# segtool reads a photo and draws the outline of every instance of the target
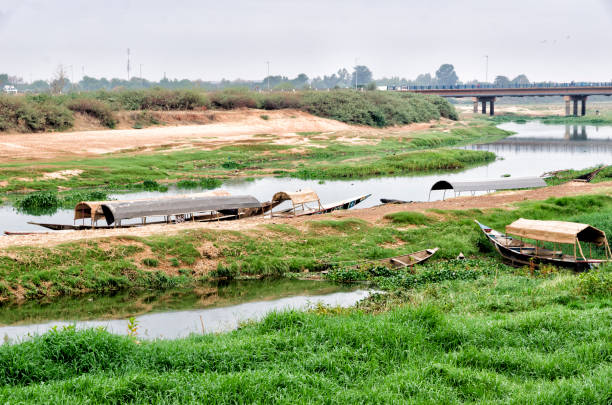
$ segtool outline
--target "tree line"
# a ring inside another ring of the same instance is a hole
[[[365,65],[354,66],[350,71],[344,67],[329,75],[310,77],[302,72],[294,78],[282,75],[272,75],[259,80],[244,80],[240,79],[230,80],[212,81],[181,79],[169,79],[165,77],[158,81],[151,81],[143,78],[133,77],[129,80],[117,78],[96,78],[84,75],[80,81],[72,83],[68,77],[64,67],[60,65],[51,80],[36,80],[28,83],[18,76],[10,76],[6,74],[0,74],[0,88],[7,84],[13,85],[21,92],[43,93],[47,92],[56,94],[74,91],[89,91],[123,89],[141,89],[154,88],[177,89],[200,89],[209,91],[220,90],[228,88],[244,88],[252,90],[290,90],[313,89],[320,90],[342,88],[361,88],[374,89],[378,86],[432,86],[437,85],[450,86],[460,84],[487,84],[476,80],[461,82],[452,64],[442,64],[433,75],[429,73],[420,74],[413,80],[398,76],[375,79],[371,70]],[[505,76],[497,76],[492,84],[503,86],[514,84],[529,84],[529,79],[522,74],[512,79]]]

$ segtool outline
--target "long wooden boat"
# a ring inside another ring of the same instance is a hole
[[[438,247],[431,249],[426,249],[405,255],[402,255],[373,261],[372,263],[379,263],[386,266],[396,269],[411,267],[417,264],[424,262],[434,255],[439,249]]]
[[[81,230],[100,229],[131,228],[159,224],[179,224],[185,222],[210,222],[234,220],[255,216],[263,215],[281,203],[279,202],[268,201],[253,207],[220,209],[207,213],[195,213],[179,215],[166,215],[167,220],[146,221],[144,216],[140,223],[121,223],[121,221],[112,225],[98,225],[96,221],[91,221],[92,224],[56,224],[50,223],[28,222],[30,224],[36,225],[53,230]],[[90,216],[93,218],[103,218],[102,214],[98,215],[98,208],[102,206],[99,202],[93,203],[88,203],[80,202],[75,209],[75,217],[84,219]],[[87,216],[83,215],[85,205],[91,206],[86,213]],[[153,199],[149,199],[145,201],[156,201]]]
[[[319,199],[318,195],[312,190],[306,190],[295,192],[280,192],[275,194],[272,199],[272,202],[280,203],[286,201],[291,201],[293,207],[270,213],[274,217],[294,217],[305,216],[329,213],[338,210],[347,210],[362,202],[371,196],[371,194],[367,194],[352,198],[327,204],[322,204]]]
[[[405,204],[413,202],[411,201],[407,201],[403,200],[393,199],[380,198],[381,203],[384,204]]]
[[[576,271],[585,271],[602,263],[610,261],[609,259],[604,260],[581,257],[577,255],[568,255],[559,250],[554,250],[548,249],[532,244],[502,233],[491,228],[477,221],[475,221],[489,241],[490,241],[506,263],[514,267],[533,266],[537,267],[543,264],[552,265],[572,269]],[[606,239],[605,246],[607,255],[609,251],[609,247]],[[558,222],[556,221],[547,221],[550,222]]]

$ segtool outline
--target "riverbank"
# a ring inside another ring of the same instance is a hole
[[[491,153],[476,151],[459,153],[444,148],[500,139],[511,134],[490,124],[473,124],[444,121],[439,123],[419,124],[419,126],[388,129],[376,129],[359,127],[346,130],[295,132],[278,129],[276,133],[255,133],[243,132],[242,124],[232,127],[233,136],[216,135],[198,139],[183,139],[180,146],[165,137],[172,129],[156,130],[165,142],[165,146],[155,146],[155,138],[142,137],[151,144],[136,151],[115,153],[72,160],[46,159],[42,161],[10,162],[6,161],[11,155],[8,151],[0,173],[0,192],[28,192],[44,190],[63,190],[80,188],[112,190],[141,189],[151,182],[165,184],[182,181],[197,185],[201,183],[239,177],[283,176],[320,179],[373,177],[392,174],[396,175],[435,170],[455,170],[469,165],[487,162],[494,158]],[[25,137],[8,142],[16,147],[33,148],[37,142]],[[87,146],[87,137],[77,142],[60,138],[62,142]],[[100,136],[97,141],[113,146],[112,137]],[[42,140],[51,149],[62,149],[54,145],[54,140]],[[192,127],[178,127],[195,134]],[[139,144],[128,137],[131,146]],[[306,125],[299,128],[312,128]]]
[[[281,276],[288,273],[323,270],[340,263],[387,257],[437,246],[441,248],[438,258],[454,258],[461,252],[469,256],[480,257],[479,244],[480,233],[471,220],[475,219],[500,228],[519,217],[584,221],[611,232],[609,220],[612,216],[611,182],[593,184],[571,183],[543,189],[508,192],[476,197],[462,197],[438,202],[383,206],[360,210],[339,211],[322,217],[268,220],[262,217],[229,222],[170,225],[153,225],[137,229],[61,232],[45,235],[26,235],[0,238],[0,299],[5,302],[29,300],[95,292],[100,294],[127,289],[150,289],[161,290],[195,285],[215,277],[258,276]],[[395,216],[407,211],[418,214],[417,223],[412,215]]]

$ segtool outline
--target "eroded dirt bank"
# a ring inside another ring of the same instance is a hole
[[[584,194],[605,194],[612,195],[612,181],[593,184],[576,182],[532,190],[509,191],[474,197],[458,197],[442,201],[384,205],[363,209],[355,209],[347,211],[338,211],[324,216],[282,219],[276,218],[249,218],[238,221],[233,221],[213,223],[186,223],[178,225],[152,225],[140,228],[80,231],[63,231],[44,234],[7,236],[0,237],[0,249],[5,249],[14,246],[51,246],[68,242],[120,236],[147,236],[159,234],[174,234],[183,230],[196,229],[209,229],[238,231],[252,229],[260,224],[279,223],[287,223],[298,227],[306,221],[321,219],[359,218],[374,224],[383,222],[385,214],[401,211],[417,211],[422,212],[432,209],[455,210],[499,208],[511,208],[512,204],[528,200],[542,200],[552,197],[570,196]]]

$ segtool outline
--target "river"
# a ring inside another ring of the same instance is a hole
[[[500,128],[517,133],[494,143],[471,145],[464,149],[492,151],[498,156],[497,160],[488,164],[452,173],[442,173],[423,175],[374,178],[362,180],[338,181],[323,181],[268,177],[247,181],[239,179],[228,180],[220,187],[234,194],[250,194],[262,201],[268,201],[276,191],[293,191],[305,188],[312,188],[317,192],[323,202],[327,203],[365,194],[373,194],[370,198],[359,204],[358,209],[380,204],[380,198],[389,198],[410,201],[428,201],[430,187],[440,179],[463,180],[476,180],[493,179],[509,175],[513,177],[539,176],[545,172],[564,169],[582,169],[601,164],[612,164],[612,126],[548,125],[535,121],[522,124],[512,123],[501,124]],[[59,210],[51,215],[36,216],[17,212],[11,205],[0,206],[0,231],[40,231],[44,229],[26,222],[73,223],[73,210]],[[139,192],[111,196],[111,198],[124,199],[151,197],[163,194],[158,192]],[[165,195],[202,192],[198,189],[183,190],[171,187]],[[438,191],[431,193],[431,200],[442,200],[443,192]]]

